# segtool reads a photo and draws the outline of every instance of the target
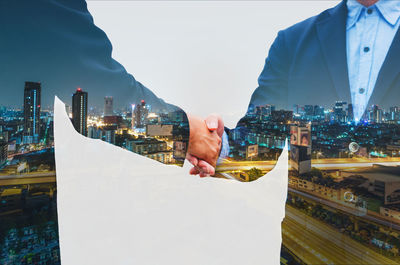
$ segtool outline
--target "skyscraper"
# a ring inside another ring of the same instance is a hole
[[[346,109],[347,102],[341,101],[336,101],[335,104],[334,108],[335,120],[339,122],[346,122],[346,113],[345,109]]]
[[[114,115],[113,110],[113,97],[109,96],[106,96],[104,99],[104,116],[112,116]]]
[[[373,105],[372,108],[371,115],[372,113],[371,121],[375,122],[376,123],[381,123],[383,120],[383,113],[382,109],[378,108],[380,107],[376,105]]]
[[[305,115],[308,116],[308,119],[314,115],[314,106],[312,105],[305,105],[304,108]]]
[[[324,107],[317,105],[315,105],[314,108],[314,114],[315,118],[319,119],[323,119],[324,117]]]
[[[353,104],[349,103],[351,104],[348,104],[347,112],[348,118],[351,122],[352,121],[354,117],[353,117],[354,115]]]
[[[4,164],[7,160],[8,150],[8,145],[5,141],[1,140],[0,141],[0,166]]]
[[[132,116],[132,124],[134,128],[144,128],[146,124],[147,120],[148,113],[148,109],[146,105],[144,100],[141,100],[141,103],[136,105],[133,105]]]
[[[77,88],[76,92],[73,94],[72,101],[72,121],[74,126],[77,131],[83,135],[87,136],[87,111],[88,97],[88,93],[83,91],[82,90],[81,88]]]
[[[25,82],[24,95],[24,124],[23,143],[39,143],[40,125],[41,89],[41,83],[37,82]]]
[[[400,108],[396,106],[392,107],[390,107],[389,118],[390,120],[397,121],[400,119]]]

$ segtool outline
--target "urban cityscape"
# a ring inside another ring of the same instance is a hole
[[[60,264],[60,256],[58,238],[56,173],[54,153],[53,108],[45,109],[41,107],[42,86],[41,82],[27,82],[21,87],[24,91],[24,97],[20,108],[0,106],[0,264]],[[99,111],[89,106],[89,95],[82,88],[77,87],[72,96],[72,105],[66,105],[66,110],[76,131],[85,136],[104,141],[166,164],[175,165],[182,165],[186,154],[189,129],[186,114],[178,109],[173,111],[153,110],[151,105],[147,104],[144,99],[122,109],[114,109],[113,96],[104,96],[104,109]]]
[[[286,208],[286,215],[282,228],[283,243],[281,259],[281,264],[399,264],[399,259],[400,240],[400,112],[397,106],[384,109],[374,105],[367,110],[360,121],[353,121],[352,105],[342,101],[336,101],[329,107],[315,105],[295,106],[290,110],[277,110],[274,105],[250,106],[246,115],[229,134],[230,155],[216,169],[220,176],[241,181],[252,181],[262,176],[273,168],[285,144],[285,139],[290,139],[289,191]]]
[[[290,139],[290,158],[289,191],[283,228],[282,264],[396,264],[400,262],[400,108],[396,106],[385,109],[375,105],[371,106],[359,122],[352,119],[352,105],[338,100],[330,106],[308,105],[303,106],[295,105],[292,110],[280,110],[271,105],[255,106],[251,105],[246,115],[229,134],[230,155],[217,168],[217,177],[246,181],[254,181],[273,168],[285,144],[286,139]],[[25,82],[21,108],[0,106],[0,264],[60,264],[60,256],[58,238],[56,173],[54,155],[53,110],[41,107],[42,84],[38,82]],[[72,90],[72,104],[66,106],[67,112],[76,131],[88,137],[101,140],[166,164],[181,165],[186,154],[188,125],[185,114],[180,111],[153,111],[151,106],[143,99],[134,104],[121,109],[114,108],[113,96],[105,96],[103,110],[92,109],[89,105],[90,95],[79,87]]]

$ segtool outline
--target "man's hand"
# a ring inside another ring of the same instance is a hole
[[[198,159],[197,161],[193,158],[190,157],[191,156],[203,160],[213,167],[215,167],[219,154],[221,146],[221,138],[217,133],[216,129],[213,129],[214,124],[210,124],[211,130],[208,127],[205,120],[196,116],[188,115],[189,124],[190,128],[189,147],[188,152],[190,155],[188,159],[191,163],[195,163],[196,167],[198,164]],[[217,124],[215,127],[219,126]]]
[[[215,170],[216,162],[218,158],[220,150],[221,144],[221,138],[223,134],[224,130],[224,124],[221,117],[217,115],[212,114],[205,119],[207,120],[199,120],[199,118],[193,116],[189,116],[190,130],[190,140],[192,137],[192,128],[194,133],[198,133],[196,125],[206,125],[205,129],[206,128],[211,135],[217,135],[218,143],[218,151],[215,156],[215,149],[207,150],[207,144],[211,143],[207,140],[205,145],[197,147],[197,145],[193,148],[197,148],[201,149],[201,154],[197,153],[196,155],[191,148],[191,139],[189,145],[189,151],[187,155],[188,160],[194,167],[190,170],[190,174],[196,175],[198,174],[202,177],[204,177],[215,174]],[[211,160],[204,159],[203,156],[207,153],[212,156]],[[193,135],[193,137],[198,137],[202,135]],[[200,131],[203,131],[204,127],[202,127]],[[202,142],[197,142],[200,146]],[[192,126],[193,123],[196,126]]]

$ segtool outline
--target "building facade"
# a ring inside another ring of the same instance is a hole
[[[87,136],[87,113],[88,97],[88,93],[83,91],[80,87],[79,87],[73,95],[72,100],[72,121],[74,126],[77,131],[83,135]]]
[[[25,82],[24,95],[24,123],[23,142],[27,144],[35,143],[39,143],[40,129],[40,124],[41,102],[41,83],[37,82]]]

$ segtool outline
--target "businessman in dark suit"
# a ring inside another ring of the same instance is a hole
[[[122,65],[112,58],[112,45],[105,33],[95,25],[84,0],[50,0],[24,1],[0,1],[0,33],[2,37],[0,45],[0,80],[2,84],[0,91],[3,98],[2,105],[6,102],[17,105],[21,103],[21,94],[24,82],[28,80],[42,82],[43,87],[41,95],[45,101],[57,95],[64,101],[70,100],[71,95],[78,86],[89,93],[89,108],[94,106],[93,102],[101,102],[105,96],[114,96],[114,102],[121,106],[134,104],[138,105],[146,103],[151,106],[151,111],[168,115],[169,119],[158,124],[173,124],[174,128],[172,137],[175,142],[179,142],[179,150],[174,153],[174,164],[183,165],[186,153],[190,153],[215,165],[219,152],[221,140],[212,124],[207,128],[203,119],[187,114],[181,109],[160,99],[149,89],[128,73]]]

